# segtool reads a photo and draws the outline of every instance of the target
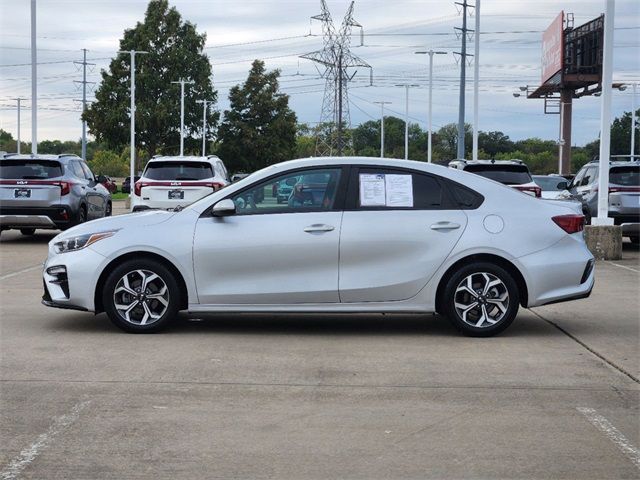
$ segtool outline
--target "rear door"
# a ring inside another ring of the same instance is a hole
[[[459,239],[467,225],[467,216],[449,197],[442,179],[428,174],[409,170],[372,167],[352,168],[346,207],[343,217],[340,246],[339,290],[341,303],[396,301],[411,298],[419,292],[445,260]]]
[[[104,216],[106,209],[106,197],[101,193],[101,189],[97,188],[99,184],[96,180],[93,174],[86,163],[81,161],[80,163],[86,182],[86,189],[85,191],[88,208],[87,215],[88,213],[88,219],[102,218]]]
[[[63,167],[59,161],[39,159],[2,159],[0,163],[0,201],[3,207],[23,207],[28,208],[47,207],[60,203],[61,193],[60,179],[63,175]]]

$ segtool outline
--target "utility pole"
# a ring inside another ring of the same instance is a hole
[[[611,127],[611,111],[612,91],[611,87],[613,74],[613,43],[615,0],[606,0],[606,6],[604,22],[604,37],[602,71],[602,84],[606,87],[602,89],[601,102],[599,165],[597,217],[592,219],[592,225],[613,225],[613,219],[608,217],[608,210],[609,202],[608,198],[609,184],[610,141]]]
[[[419,51],[414,54],[429,54],[429,92],[428,99],[429,97],[428,112],[428,163],[432,163],[432,97],[433,75],[433,58],[434,54],[439,55],[445,55],[448,53],[443,51],[438,51],[431,50],[427,51]]]
[[[193,81],[181,79],[182,80],[170,82],[176,84],[180,84],[181,88],[180,113],[180,151],[179,155],[182,156],[184,155],[184,90],[185,84],[193,84]]]
[[[462,42],[460,56],[460,63],[461,67],[460,72],[459,105],[457,152],[457,158],[463,159],[465,152],[465,98],[466,76],[466,57],[469,56],[466,51],[467,33],[473,30],[467,29],[467,8],[472,6],[465,0],[462,3],[454,2],[462,7],[462,28],[454,28],[461,32],[461,38]]]
[[[631,140],[630,155],[631,155],[630,159],[632,162],[635,158],[635,134],[636,126],[635,128],[636,116],[636,107],[635,100],[637,83],[632,83],[632,101],[631,124]]]
[[[150,52],[131,50],[129,51],[119,51],[118,54],[125,53],[130,54],[130,78],[131,82],[130,89],[130,165],[130,190],[129,197],[131,198],[134,192],[135,174],[135,58],[136,54],[146,54]]]
[[[37,56],[36,33],[36,0],[31,0],[31,79],[32,87],[31,104],[32,127],[31,138],[31,151],[32,155],[37,155]]]
[[[86,77],[86,69],[87,65],[96,65],[92,63],[87,63],[86,59],[87,49],[81,49],[83,52],[83,62],[74,62],[74,64],[78,64],[83,66],[83,81],[74,81],[74,83],[81,83],[82,85],[82,127],[82,154],[81,152],[82,159],[86,161],[86,127],[87,125],[84,116],[86,112],[86,87],[87,83],[96,83],[94,82],[87,82]]]
[[[25,99],[23,98],[19,97],[14,99],[17,101],[17,154],[21,154],[21,101]]]
[[[339,50],[338,63],[338,107],[337,112],[338,116],[337,127],[337,132],[338,136],[337,141],[337,152],[338,156],[342,156],[343,143],[342,132],[342,119],[343,111],[342,107],[343,93],[343,74],[344,74],[342,66],[343,56],[343,52],[341,46]]]
[[[381,101],[372,102],[375,104],[380,104],[381,108],[381,123],[380,144],[380,158],[384,158],[384,105],[387,104],[391,104],[392,102]]]
[[[474,94],[473,117],[472,157],[473,160],[478,160],[478,146],[479,124],[479,60],[480,38],[480,12],[481,0],[475,0],[475,27],[474,50]]]
[[[409,132],[409,88],[414,87],[419,87],[415,84],[399,84],[395,86],[401,87],[405,87],[405,136],[404,155],[404,159],[407,160],[408,158],[408,148],[409,144],[408,140]]]
[[[202,156],[205,157],[206,155],[206,143],[207,123],[207,119],[208,105],[214,102],[213,100],[208,100],[205,99],[201,100],[197,100],[196,103],[203,103],[203,127],[202,150]]]

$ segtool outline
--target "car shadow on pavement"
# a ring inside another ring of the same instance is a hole
[[[157,335],[195,335],[210,334],[239,335],[292,335],[313,336],[317,335],[330,336],[383,336],[423,335],[429,337],[463,337],[444,316],[436,315],[381,315],[353,314],[345,315],[305,314],[272,315],[258,314],[189,314],[181,313],[178,319]],[[80,333],[122,333],[103,313],[95,316],[79,313],[71,312],[49,322],[49,328]],[[538,318],[529,316],[518,318],[500,337],[535,337],[561,335],[563,334]]]
[[[19,245],[34,244],[45,244],[52,240],[56,236],[61,232],[57,231],[38,231],[32,235],[23,235],[19,232],[3,231],[0,237],[0,243],[3,244]]]

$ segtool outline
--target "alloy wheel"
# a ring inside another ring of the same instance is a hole
[[[469,275],[462,280],[455,289],[454,304],[456,312],[462,321],[471,326],[478,328],[486,328],[496,324],[505,316],[509,306],[509,295],[507,287],[501,279],[489,272],[477,272]]]
[[[113,299],[115,310],[123,320],[134,325],[148,325],[156,322],[165,314],[169,306],[169,290],[164,280],[157,274],[149,270],[139,269],[128,272],[119,279],[114,290]]]

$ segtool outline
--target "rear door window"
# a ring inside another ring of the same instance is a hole
[[[5,159],[0,161],[0,178],[5,179],[47,179],[59,177],[63,175],[63,171],[60,162],[51,160],[28,159],[24,160],[9,160]]]
[[[148,164],[144,176],[149,179],[161,181],[180,180],[188,181],[191,180],[202,180],[214,177],[211,165],[205,162],[154,161]]]
[[[532,182],[532,178],[527,167],[524,165],[504,165],[481,164],[477,165],[467,165],[464,170],[507,185],[518,185]]]
[[[623,186],[640,186],[640,166],[624,166],[622,167],[614,167],[610,169],[610,183]]]

